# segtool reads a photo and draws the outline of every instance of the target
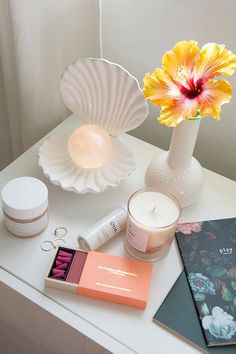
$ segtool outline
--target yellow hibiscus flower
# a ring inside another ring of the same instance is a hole
[[[215,43],[209,43],[202,47],[201,52],[196,41],[182,41],[177,43],[173,49],[165,53],[162,59],[163,69],[158,68],[151,74],[147,73],[144,78],[144,97],[149,99],[153,104],[162,106],[159,119],[160,123],[173,127],[177,126],[180,122],[186,119],[196,119],[207,115],[211,115],[218,120],[220,119],[220,112],[222,104],[229,102],[232,96],[232,87],[226,80],[213,80],[212,78],[221,75],[231,76],[236,68],[236,56],[230,51],[226,49],[224,45],[220,45]]]

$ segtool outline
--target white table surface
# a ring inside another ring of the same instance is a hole
[[[43,174],[37,163],[37,153],[40,142],[35,145],[27,151],[0,173],[0,189],[9,180],[18,176],[28,175],[38,178],[45,182],[49,190],[49,213],[50,219],[48,227],[43,233],[38,236],[26,239],[15,237],[6,231],[2,221],[2,212],[0,216],[0,279],[27,298],[64,321],[65,325],[71,326],[80,332],[114,353],[134,353],[149,354],[153,353],[168,354],[199,353],[199,351],[152,322],[152,318],[180,273],[182,268],[177,249],[174,243],[171,250],[166,258],[155,263],[148,305],[145,310],[136,309],[125,306],[79,296],[61,291],[44,287],[44,278],[53,256],[53,251],[47,253],[40,250],[40,245],[43,240],[54,240],[53,230],[58,226],[65,226],[69,231],[66,237],[66,246],[77,247],[76,236],[81,233],[115,208],[126,203],[131,193],[144,186],[144,174],[149,161],[162,150],[126,134],[121,138],[128,145],[135,155],[137,166],[136,170],[119,186],[99,194],[89,194],[81,195],[65,191],[51,183]],[[236,216],[236,183],[211,171],[205,170],[205,189],[198,202],[193,206],[183,210],[180,221],[182,222],[224,218]],[[114,255],[128,256],[123,247],[122,234],[99,250]],[[50,134],[61,131],[70,130],[77,126],[77,119],[71,116],[54,130]]]

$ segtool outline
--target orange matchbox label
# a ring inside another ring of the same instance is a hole
[[[88,253],[87,258],[79,284],[78,291],[79,294],[105,300],[140,308],[145,308],[147,301],[150,284],[153,265],[151,263],[147,263],[131,259],[109,255],[102,253],[92,251]]]

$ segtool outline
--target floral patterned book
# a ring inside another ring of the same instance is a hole
[[[179,248],[183,261],[188,280],[200,322],[205,338],[207,346],[231,345],[236,343],[236,218],[225,219],[209,221],[179,224],[177,228],[176,237]]]

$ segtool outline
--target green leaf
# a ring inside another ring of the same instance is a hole
[[[231,281],[231,285],[234,290],[236,290],[236,281]]]
[[[187,120],[194,121],[199,119],[202,118],[199,109],[194,117],[191,117],[187,118]]]
[[[217,265],[213,266],[211,266],[207,268],[207,272],[210,273],[211,276],[216,277],[220,277],[224,276],[227,271],[227,269],[221,266]]]
[[[214,285],[216,290],[220,289],[223,285],[223,282],[221,280],[217,279],[214,280]]]
[[[233,267],[228,270],[226,275],[230,278],[232,279],[236,279],[236,268]]]
[[[188,121],[195,121],[200,119],[202,117],[194,117],[190,118],[187,118]]]
[[[198,110],[195,116],[195,118],[202,118],[201,115],[200,110]]]
[[[221,295],[222,295],[222,299],[226,301],[231,301],[233,300],[233,296],[230,290],[226,287],[222,286]]]

